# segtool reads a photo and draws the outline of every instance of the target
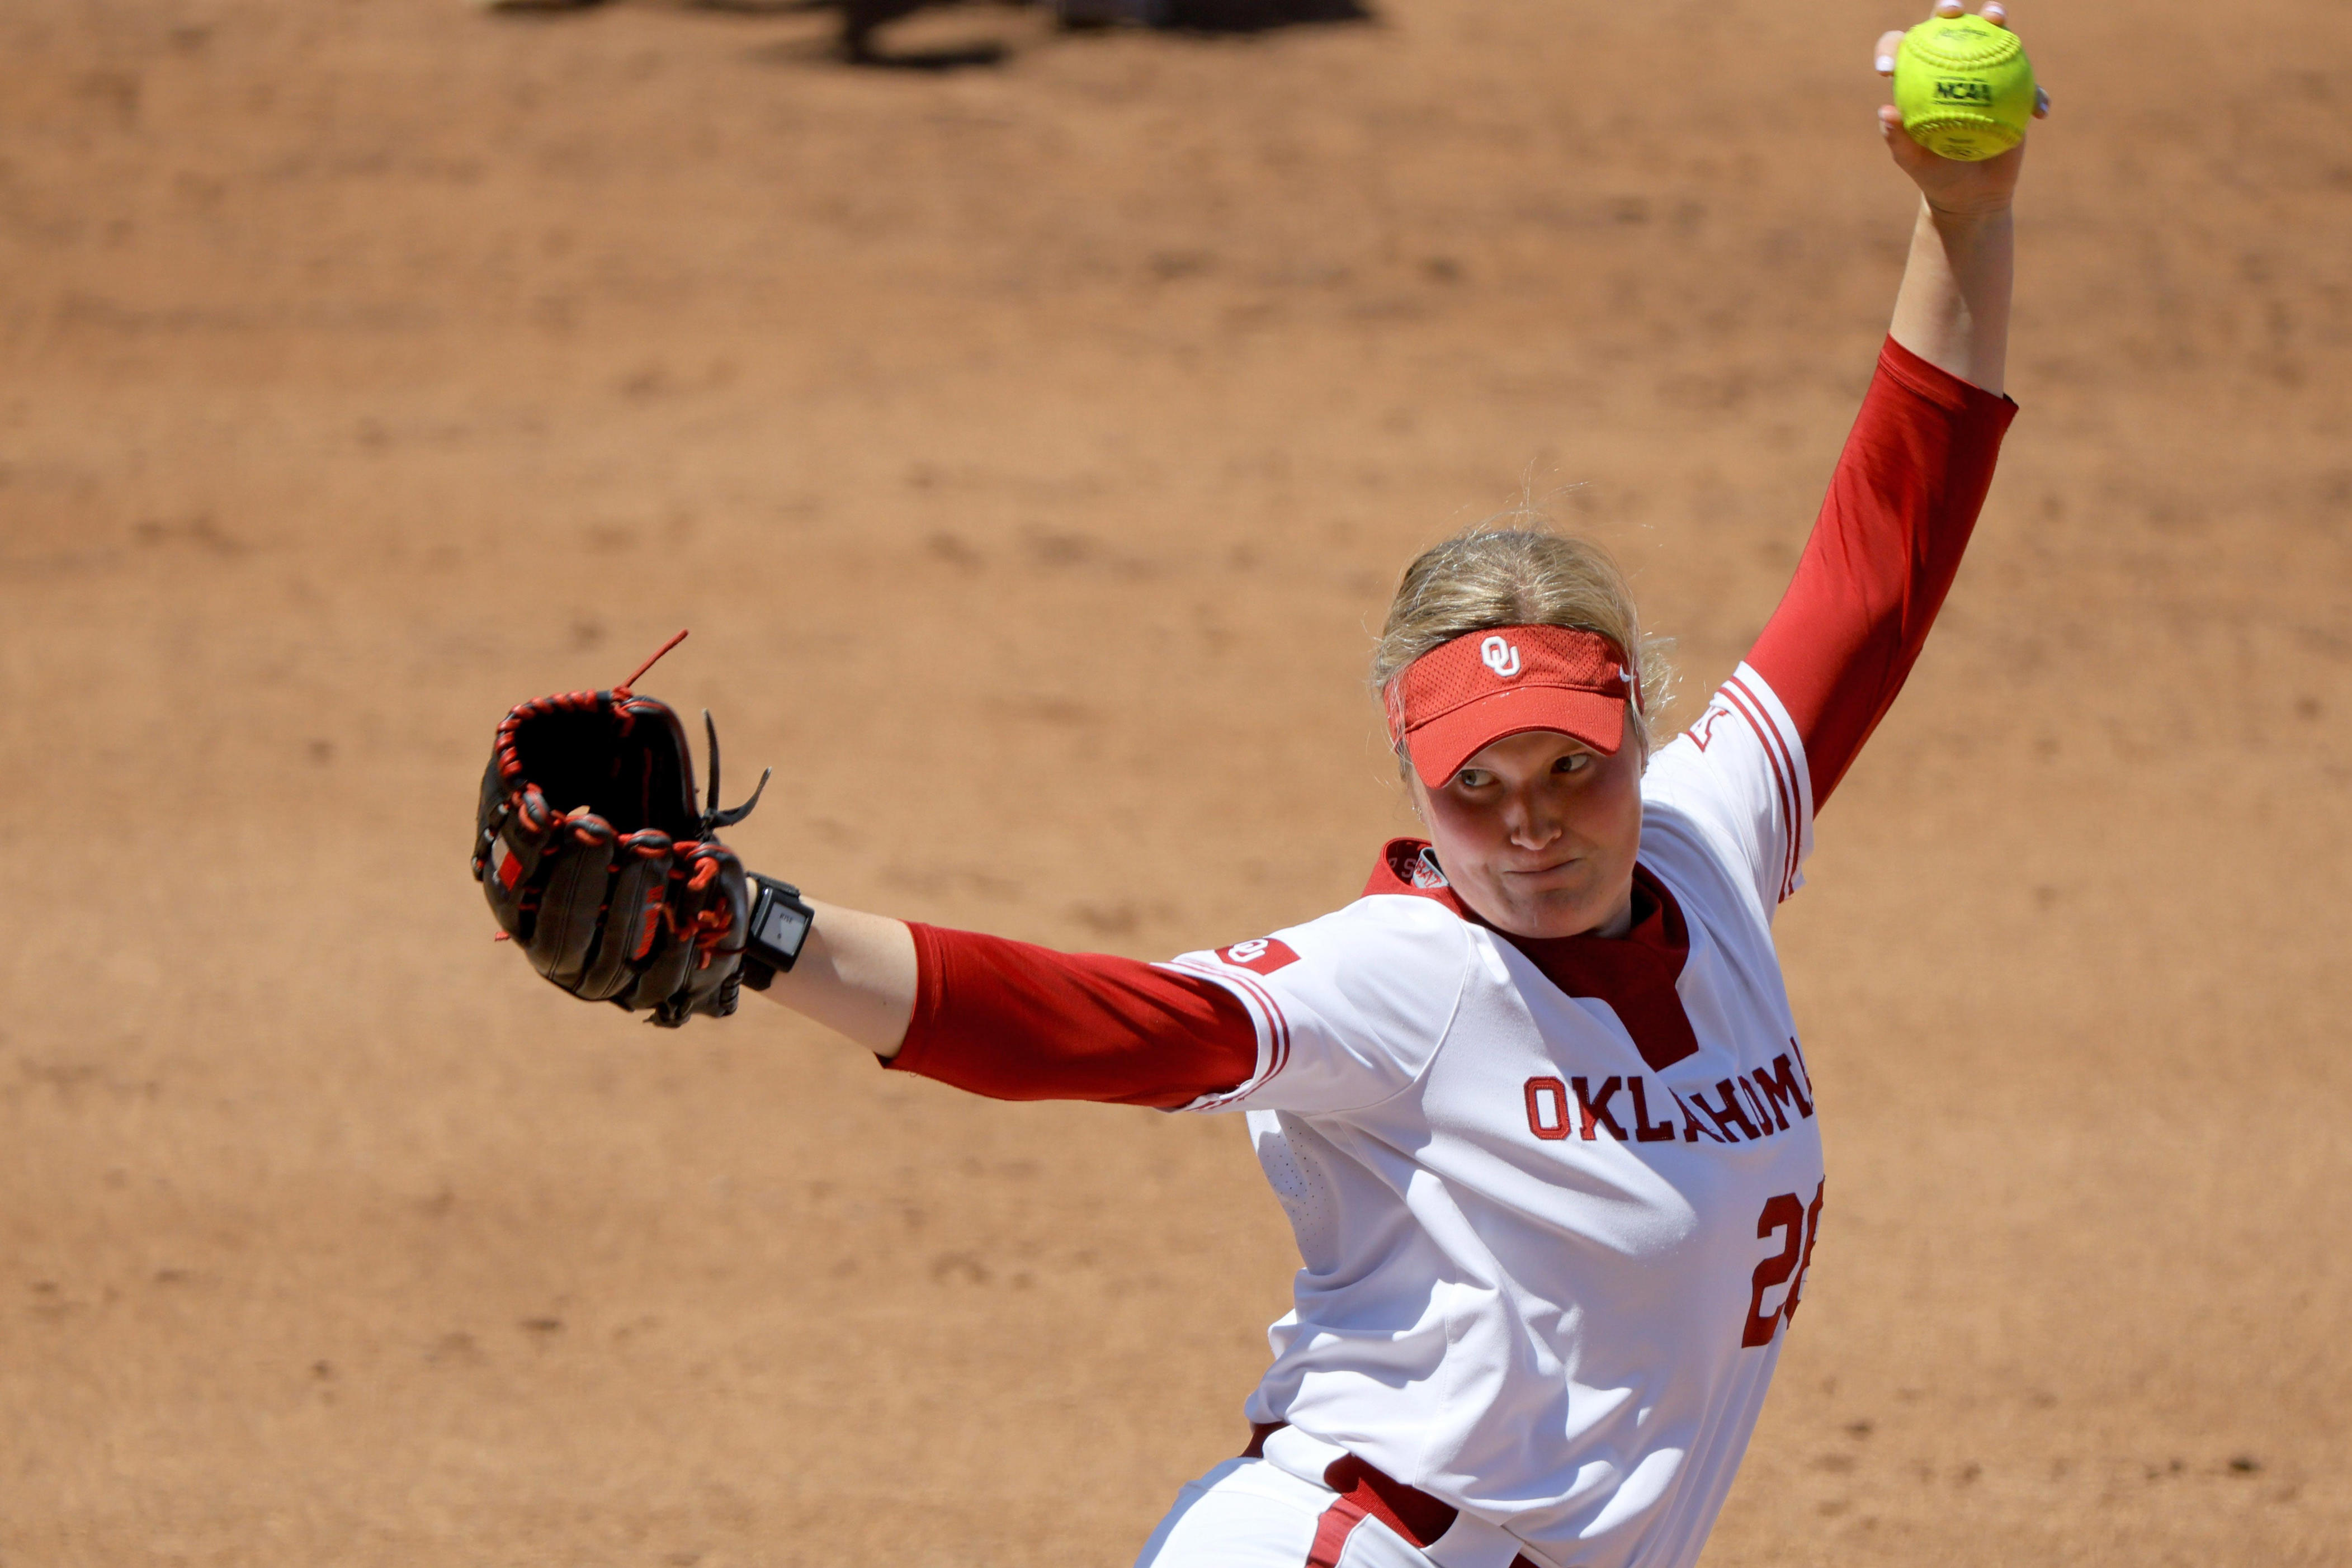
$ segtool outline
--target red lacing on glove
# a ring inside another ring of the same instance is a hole
[[[583,805],[573,809],[564,820],[571,826],[575,841],[588,847],[609,846],[615,841],[615,830],[610,823]]]
[[[618,846],[643,859],[650,859],[673,852],[673,841],[667,834],[658,829],[646,828],[618,839]]]
[[[721,951],[720,944],[733,930],[734,919],[731,905],[722,902],[681,919],[671,910],[664,910],[674,931],[683,940],[691,941],[698,951],[696,968],[706,968]],[[717,852],[724,853],[724,846],[707,847],[698,840],[677,845],[678,863],[671,876],[684,882],[688,891],[698,893],[706,890],[718,877],[722,867]]]
[[[624,681],[613,689],[613,696],[617,699],[625,700],[632,695],[634,683],[651,668],[660,658],[688,637],[689,629],[682,630],[667,642]]]

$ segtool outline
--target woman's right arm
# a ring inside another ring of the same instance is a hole
[[[1251,1079],[1259,1067],[1259,1032],[1246,1009],[1226,986],[1169,968],[1112,955],[1066,952],[979,933],[927,926],[814,902],[815,923],[793,969],[777,973],[765,995],[869,1048],[887,1065],[995,1099],[1082,1100],[1176,1108],[1232,1089]]]
[[[764,994],[771,1000],[826,1026],[888,1061],[900,1051],[917,1001],[919,973],[914,937],[905,921],[812,900],[815,919],[799,958],[791,970],[778,973]]]
[[[1880,129],[1890,155],[1922,197],[1881,363],[1788,592],[1747,658],[1784,706],[1803,742],[1813,812],[1818,813],[1904,685],[1958,572],[2015,405],[2003,395],[2013,268],[2012,202],[2024,148],[1975,163],[1941,159],[1912,140],[1892,106],[1881,110]],[[1889,32],[1876,46],[1882,69],[1888,68],[1902,35]],[[1958,0],[1938,0],[1937,16],[1958,16]],[[1988,2],[1982,15],[2000,23],[2001,6]]]

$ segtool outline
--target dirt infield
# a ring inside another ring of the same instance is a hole
[[[824,58],[827,17],[632,5],[509,19],[443,1],[93,0],[0,7],[0,798],[20,857],[0,1014],[0,1564],[1123,1565],[1181,1480],[1234,1450],[1292,1254],[1235,1121],[1081,1107],[998,1107],[895,1076],[766,1006],[671,1037],[564,999],[494,944],[464,844],[490,726],[513,700],[617,679],[679,625],[695,630],[647,687],[718,716],[739,791],[766,763],[780,779],[734,840],[750,859],[839,902],[1149,956],[1252,934],[1344,901],[1402,813],[1360,681],[1369,626],[1412,549],[1531,488],[1625,554],[1695,692],[1721,678],[1777,599],[1870,367],[1909,224],[1905,189],[1874,142],[1867,42],[1899,14],[1836,0],[1793,27],[1765,0],[1579,8],[1382,0],[1373,23],[1237,36],[1055,35],[1033,11],[950,10],[894,25],[889,47],[940,62],[1002,43],[986,68],[849,70]],[[1711,1564],[2315,1564],[2352,1563],[2352,1178],[2344,885],[2352,869],[2352,394],[2348,7],[2155,1],[2017,13],[2059,107],[2028,170],[2013,390],[2024,406],[1968,569],[1906,697],[1823,816],[1810,882],[1780,927],[1825,1113],[1831,1218],[1773,1401],[1709,1552]]]

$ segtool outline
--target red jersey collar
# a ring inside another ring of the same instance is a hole
[[[1606,1001],[1627,1028],[1649,1068],[1658,1071],[1698,1051],[1676,984],[1689,948],[1687,922],[1668,888],[1638,862],[1633,872],[1633,924],[1623,937],[1528,938],[1499,931],[1463,902],[1444,879],[1427,841],[1402,837],[1387,842],[1365,887],[1363,895],[1399,894],[1432,899],[1466,921],[1493,931],[1513,945],[1565,994]]]

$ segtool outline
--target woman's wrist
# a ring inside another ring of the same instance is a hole
[[[1997,395],[2005,392],[2005,365],[2013,261],[2013,222],[2006,200],[1987,207],[1953,212],[1923,199],[1916,224],[1910,257],[1895,305],[1890,334],[1905,348],[1965,381]]]
[[[1965,203],[1948,206],[1923,194],[1922,200],[1924,211],[1939,229],[1955,232],[2001,226],[2010,224],[2013,218],[2013,205],[2006,195],[1981,206]]]
[[[904,921],[808,900],[814,919],[805,942],[791,970],[779,972],[762,995],[829,1027],[888,1060],[898,1051],[911,1020],[920,976],[912,932]]]

